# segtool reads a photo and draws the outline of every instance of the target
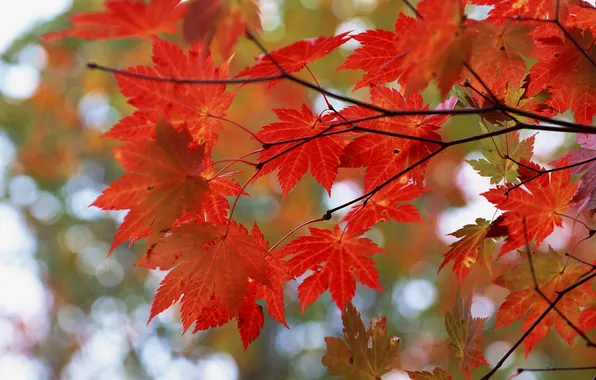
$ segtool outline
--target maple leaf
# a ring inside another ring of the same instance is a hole
[[[259,336],[264,322],[262,307],[255,302],[259,299],[265,299],[270,316],[286,327],[284,308],[283,283],[291,279],[287,272],[285,263],[273,253],[266,254],[265,261],[267,277],[270,283],[266,285],[249,278],[246,284],[246,292],[236,314],[226,307],[214,293],[206,300],[204,295],[200,295],[198,302],[193,295],[185,299],[192,306],[182,309],[183,326],[185,330],[193,323],[193,317],[195,325],[192,333],[223,325],[231,320],[236,319],[244,349]],[[162,269],[189,265],[192,271],[194,258],[189,255],[187,260],[181,261],[181,255],[192,254],[184,251],[193,247],[186,247],[188,241],[181,244],[170,242],[175,248],[173,252],[161,248],[152,251],[150,255],[146,255],[137,265],[152,268],[158,266]],[[170,306],[174,302],[180,298],[180,292],[185,293],[178,285],[187,286],[183,281],[190,285],[192,272],[187,272],[181,268],[181,276],[187,276],[186,280],[181,279],[180,274],[174,275],[174,284],[163,282],[152,306],[150,320],[156,315]],[[217,227],[206,224],[195,227],[192,231],[199,232],[199,239],[195,242],[197,247],[201,247],[201,242],[206,241],[217,235]],[[255,223],[250,236],[256,245],[260,246],[266,252],[268,243]],[[201,239],[201,233],[207,232],[207,238]],[[240,227],[243,237],[245,231]],[[182,302],[186,302],[183,294]]]
[[[193,43],[197,41],[201,41],[207,45],[213,40],[218,44],[222,56],[227,58],[231,55],[233,48],[236,44],[241,36],[245,33],[247,26],[259,30],[261,29],[258,5],[252,0],[243,0],[231,2],[223,0],[195,0],[189,3],[182,30],[184,39],[188,43]]]
[[[383,30],[369,30],[351,37],[361,44],[337,69],[342,69],[363,70],[367,72],[354,86],[353,91],[363,87],[382,84],[395,81],[401,77],[405,72],[401,67],[404,59],[405,53],[399,50],[397,42],[401,33],[408,34],[413,32],[416,20],[401,13],[395,23],[395,32]]]
[[[129,103],[139,109],[133,115],[126,117],[103,136],[126,141],[135,141],[151,136],[152,128],[161,118],[165,118],[176,128],[187,127],[196,142],[205,143],[206,153],[210,153],[217,138],[217,130],[222,127],[218,118],[223,118],[235,95],[235,92],[225,92],[226,86],[209,84],[203,85],[189,85],[150,81],[116,74],[116,79],[122,93],[129,98]],[[139,66],[128,68],[128,72],[166,78],[226,79],[228,75],[228,63],[215,67],[209,53],[202,43],[193,44],[187,54],[173,43],[155,38],[153,46],[153,57],[154,67]]]
[[[233,223],[229,227],[202,222],[189,222],[171,229],[171,234],[163,238],[147,251],[137,265],[151,269],[171,270],[160,284],[151,308],[150,320],[176,302],[180,300],[183,329],[187,330],[193,322],[199,318],[205,306],[209,305],[213,296],[233,316],[238,316],[248,292],[249,281],[267,286],[271,286],[266,263],[267,250],[253,238],[243,226]]]
[[[70,16],[70,20],[73,25],[71,29],[47,33],[40,38],[44,41],[51,41],[71,37],[89,40],[100,39],[110,39],[134,37],[149,38],[160,33],[177,33],[177,24],[183,17],[186,11],[186,5],[178,0],[153,0],[148,4],[138,0],[106,0],[104,4],[106,10],[86,13],[81,13]]]
[[[471,297],[462,297],[458,289],[453,306],[453,310],[445,314],[445,324],[449,338],[448,348],[456,357],[460,359],[460,369],[465,375],[468,380],[471,379],[470,371],[484,364],[489,364],[483,355],[481,350],[477,347],[481,340],[481,336],[484,324],[488,318],[472,318],[471,307],[472,301]]]
[[[254,288],[249,285],[248,290],[242,304],[238,310],[237,316],[228,311],[222,304],[217,297],[212,296],[206,305],[202,308],[195,321],[195,327],[192,333],[224,325],[233,319],[237,319],[237,326],[244,349],[245,351],[249,344],[253,342],[259,335],[264,323],[264,317],[262,307],[256,303],[256,293]]]
[[[553,232],[555,226],[562,227],[562,219],[560,215],[571,206],[570,201],[577,188],[577,184],[570,184],[571,170],[566,169],[542,175],[526,183],[524,188],[516,188],[505,195],[507,187],[499,186],[482,194],[485,198],[499,209],[505,211],[499,219],[499,226],[508,228],[508,235],[499,253],[499,257],[508,252],[525,244],[526,240],[524,229],[524,217],[526,220],[528,240],[535,240],[538,248],[544,239]],[[536,172],[524,167],[519,167],[518,172],[522,181],[535,176]],[[521,163],[536,170],[545,170],[537,164],[522,159]],[[557,167],[567,166],[567,159],[563,159]]]
[[[558,39],[551,39],[539,46],[535,49],[533,57],[539,61],[531,67],[529,74],[531,78],[528,88],[528,96],[532,96],[547,89],[552,96],[545,102],[558,112],[562,113],[571,108],[578,123],[590,125],[596,112],[596,69],[569,39],[562,41]],[[579,45],[583,47],[593,59],[596,59],[596,51],[588,48],[592,45],[593,35],[587,31],[581,33],[576,29],[570,31],[571,35]]]
[[[579,318],[579,328],[583,331],[587,332],[592,330],[592,329],[596,328],[596,306],[591,308],[587,308],[582,311]]]
[[[565,21],[566,25],[575,27],[580,28],[586,30],[590,30],[593,34],[596,30],[596,8],[591,4],[585,1],[580,1],[579,4],[569,4],[569,13]]]
[[[475,30],[465,26],[460,3],[456,1],[428,0],[422,0],[417,6],[418,11],[425,19],[416,18],[416,26],[411,33],[402,34],[399,43],[401,48],[407,51],[401,68],[408,73],[407,80],[403,80],[407,92],[417,92],[425,89],[431,80],[436,80],[441,95],[445,97],[457,80],[465,62],[472,54],[472,42],[476,34]]]
[[[205,145],[193,145],[191,137],[187,128],[177,132],[170,124],[163,122],[156,126],[156,140],[146,140],[126,145],[115,152],[116,159],[127,172],[123,177],[112,183],[91,205],[108,210],[130,210],[117,231],[110,252],[118,245],[127,240],[132,242],[150,233],[149,245],[158,240],[162,233],[170,228],[176,220],[186,213],[192,216],[203,213],[203,199],[210,189],[207,180],[200,175],[206,168],[204,164]]]
[[[538,19],[554,19],[556,11],[556,3],[552,0],[470,0],[470,3],[477,5],[493,6],[489,13],[489,20],[494,21],[499,21],[503,22],[512,18],[519,17]]]
[[[300,71],[307,65],[329,54],[350,39],[349,32],[345,32],[332,37],[316,37],[299,41],[284,47],[269,52],[269,54],[262,54],[256,58],[257,62],[256,64],[243,70],[236,75],[236,77],[255,77],[272,76],[280,74],[279,68],[271,59],[271,58],[287,73],[292,73]],[[268,88],[273,87],[280,80],[274,80],[269,83]]]
[[[467,78],[472,87],[486,93],[485,85],[498,99],[506,96],[508,84],[519,84],[526,75],[526,64],[524,58],[531,56],[534,46],[534,42],[530,34],[532,27],[522,23],[511,23],[504,27],[485,22],[474,25],[479,35],[474,41],[473,53],[470,58],[469,64],[477,76],[481,79],[482,83],[471,73],[467,73]],[[474,92],[474,96],[479,101],[483,100],[481,96]]]
[[[518,184],[518,165],[514,162],[520,162],[521,159],[530,160],[532,157],[535,139],[534,135],[520,141],[520,137],[518,132],[514,132],[484,140],[480,143],[484,159],[470,160],[466,161],[482,176],[490,178],[491,184],[497,184],[503,180],[507,183]],[[505,155],[509,156],[512,159],[505,159]]]
[[[386,222],[390,220],[397,222],[421,222],[420,216],[417,209],[412,205],[396,205],[399,203],[411,201],[421,195],[429,189],[407,182],[407,177],[404,177],[406,181],[395,182],[375,194],[369,199],[365,205],[360,205],[354,206],[350,212],[344,216],[343,221],[347,222],[347,228],[351,231],[355,231],[365,232],[378,222]]]
[[[497,311],[495,329],[503,327],[525,316],[521,326],[523,331],[527,331],[550,305],[535,289],[530,263],[526,261],[508,269],[494,281],[496,285],[509,289],[511,292]],[[574,284],[586,274],[586,266],[582,263],[568,262],[549,246],[549,252],[532,254],[532,259],[537,286],[550,301],[554,300],[560,292]],[[526,357],[538,342],[547,336],[551,326],[555,328],[561,337],[571,346],[577,333],[554,311],[549,313],[524,340]],[[596,293],[589,281],[567,293],[557,304],[557,308],[573,323],[577,326],[581,308],[596,298]],[[527,253],[523,253],[522,257],[527,258]]]
[[[343,233],[337,225],[333,231],[308,227],[311,235],[299,237],[283,247],[280,255],[287,256],[292,256],[288,261],[288,268],[291,275],[298,277],[310,270],[314,271],[298,287],[298,296],[303,310],[320,296],[325,290],[329,289],[332,299],[342,311],[346,303],[354,297],[356,288],[355,279],[370,288],[382,291],[378,278],[378,274],[373,261],[369,256],[385,252],[368,238],[358,238],[359,234],[348,231]]]
[[[474,225],[472,224],[467,225],[449,235],[462,238],[451,245],[450,250],[443,255],[443,260],[438,270],[439,273],[447,263],[454,261],[453,272],[455,273],[459,283],[461,284],[470,271],[473,264],[478,263],[491,272],[491,263],[496,244],[492,238],[506,235],[507,230],[498,224],[481,218],[477,218]]]
[[[225,5],[225,0],[192,0],[188,5],[188,10],[185,16],[182,31],[183,37],[186,42],[191,44],[200,40],[208,46],[215,32],[216,26],[219,21]]]
[[[386,317],[373,318],[369,326],[366,330],[359,313],[351,303],[347,303],[342,315],[344,340],[332,337],[325,337],[327,351],[322,360],[322,364],[328,368],[328,374],[339,376],[344,380],[375,380],[380,379],[382,375],[390,371],[390,366],[397,353],[399,338],[387,335]]]
[[[284,197],[293,188],[306,172],[309,167],[311,173],[330,195],[332,185],[335,180],[339,163],[339,158],[347,141],[344,137],[337,135],[332,135],[313,139],[273,159],[264,165],[258,175],[261,176],[279,168],[277,177],[282,188]],[[329,127],[318,120],[318,116],[314,115],[307,105],[303,104],[300,110],[288,109],[273,109],[280,121],[265,126],[257,133],[257,137],[267,145],[276,142],[313,136],[325,130]],[[262,151],[259,157],[259,162],[264,162],[299,143],[295,141],[287,144],[273,145]]]
[[[417,11],[423,18],[417,19],[400,15],[395,24],[395,33],[379,30],[366,33],[353,37],[363,45],[341,65],[339,69],[362,69],[368,72],[356,85],[355,89],[365,86],[385,83],[398,79],[400,84],[404,85],[407,93],[413,93],[423,90],[431,80],[436,79],[442,95],[445,96],[456,81],[464,62],[471,54],[472,31],[462,26],[461,12],[458,2],[433,0],[424,0],[417,4]]]
[[[594,161],[572,167],[570,172],[575,175],[585,173],[580,181],[578,189],[573,199],[575,203],[585,204],[586,202],[592,216],[596,211],[596,135],[577,134],[576,138],[581,147],[570,152],[567,157],[570,165],[574,165],[587,160],[594,159]]]
[[[364,179],[364,191],[368,192],[437,149],[439,145],[428,142],[418,141],[371,133],[356,138],[346,146],[341,157],[341,167],[367,167]],[[371,122],[359,123],[362,127],[440,141],[441,137],[435,132],[449,117],[444,115],[436,116],[413,115],[412,116],[384,117]],[[381,107],[394,110],[427,110],[429,105],[424,105],[421,95],[414,93],[404,97],[395,89],[373,86],[370,91],[372,103]],[[356,106],[351,106],[340,111],[343,116],[349,120],[372,116],[375,112]],[[423,164],[409,171],[408,174],[415,183],[422,183],[427,165]]]
[[[452,376],[450,375],[442,369],[436,366],[432,373],[425,371],[406,371],[409,377],[413,380],[452,380]]]

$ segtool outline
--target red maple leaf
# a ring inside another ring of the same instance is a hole
[[[204,145],[193,145],[191,136],[186,128],[178,132],[170,125],[164,122],[157,125],[155,140],[146,140],[127,145],[115,151],[115,158],[127,172],[123,177],[112,183],[91,205],[109,210],[130,209],[117,231],[110,251],[126,240],[134,241],[150,234],[149,244],[153,243],[184,214],[195,215],[203,215],[204,208],[203,201],[210,188],[208,182],[201,174],[206,169],[204,157],[205,150]]]
[[[477,5],[493,6],[488,15],[488,19],[492,21],[498,21],[503,22],[518,17],[538,19],[555,19],[556,7],[556,2],[552,0],[469,0],[470,3]]]
[[[494,222],[492,223],[487,220],[477,217],[475,225],[467,225],[449,235],[462,238],[451,245],[450,250],[443,255],[443,260],[438,270],[439,273],[443,267],[451,261],[454,261],[453,270],[460,284],[461,284],[470,271],[473,264],[477,262],[491,272],[491,263],[496,244],[491,238],[507,235],[507,229]]]
[[[400,14],[395,25],[395,33],[380,30],[367,32],[353,37],[363,45],[341,65],[341,69],[361,69],[367,71],[365,77],[357,83],[355,89],[365,86],[385,83],[398,79],[408,93],[421,91],[433,80],[437,80],[441,94],[445,96],[457,80],[464,63],[471,54],[473,30],[465,27],[459,3],[453,1],[431,0],[422,0],[417,6],[417,12],[421,17],[416,19]]]
[[[495,280],[496,284],[512,291],[497,311],[495,328],[503,327],[525,316],[522,325],[522,330],[527,331],[550,305],[535,289],[530,263],[526,261],[507,270]],[[534,271],[538,287],[550,301],[554,300],[559,293],[583,278],[587,271],[584,263],[568,262],[550,248],[547,253],[537,253],[532,255]],[[547,336],[552,325],[570,346],[578,333],[557,313],[552,311],[542,320],[524,340],[526,357],[538,342]],[[596,293],[589,281],[567,293],[557,304],[557,308],[573,323],[577,326],[580,315],[580,310],[596,298]],[[527,260],[527,253],[523,253],[523,258]]]
[[[585,1],[580,1],[576,4],[568,4],[569,13],[565,21],[566,25],[579,28],[586,30],[590,30],[594,34],[596,31],[596,8],[591,4]]]
[[[339,67],[338,69],[344,69],[363,70],[367,72],[362,79],[355,84],[353,91],[363,87],[382,84],[395,81],[403,75],[405,71],[401,67],[405,56],[405,52],[398,49],[399,45],[397,43],[400,34],[412,33],[415,26],[415,19],[400,13],[395,23],[395,32],[383,30],[369,30],[363,33],[358,34],[352,37],[361,44]]]
[[[524,245],[526,241],[524,230],[524,217],[526,221],[528,239],[535,240],[538,248],[546,237],[552,233],[555,226],[562,226],[562,219],[560,215],[571,206],[570,202],[577,187],[577,183],[571,185],[571,169],[565,169],[540,176],[526,183],[524,188],[515,188],[506,195],[507,187],[499,186],[484,193],[482,195],[499,209],[505,211],[496,225],[502,227],[506,227],[508,231],[507,237],[499,253],[499,257],[508,252]],[[536,175],[537,172],[520,166],[518,170],[521,182]],[[537,170],[545,170],[533,162],[522,159],[521,163]],[[558,168],[567,165],[567,158],[559,162]]]
[[[188,43],[193,43],[199,41],[209,44],[213,40],[218,46],[222,56],[226,58],[230,56],[234,47],[240,38],[245,33],[247,26],[257,30],[261,29],[258,5],[252,0],[243,0],[231,2],[227,2],[223,0],[195,0],[189,3],[182,30],[184,39]]]
[[[150,320],[181,298],[182,307],[181,311],[183,326],[185,330],[201,315],[201,310],[208,305],[213,295],[232,315],[237,315],[248,292],[248,283],[253,281],[266,286],[271,286],[266,263],[267,250],[253,238],[243,226],[233,223],[230,227],[202,222],[189,222],[171,229],[171,234],[163,238],[147,251],[144,257],[137,265],[152,269],[171,270],[161,283],[151,309]]]
[[[407,181],[407,177],[403,177],[404,181],[397,181],[386,187],[372,196],[365,205],[357,205],[342,219],[347,223],[347,227],[350,231],[362,233],[368,231],[371,227],[377,223],[392,220],[396,222],[421,222],[420,216],[415,206],[408,204],[402,205],[398,205],[399,203],[408,202],[422,195],[428,189]]]
[[[256,58],[257,62],[256,64],[243,70],[236,75],[236,77],[255,77],[272,76],[280,74],[279,67],[270,59],[272,58],[288,73],[292,73],[300,71],[307,65],[329,54],[350,39],[348,35],[349,31],[332,37],[316,37],[299,41],[289,45],[272,51],[268,54],[262,54]],[[275,85],[279,81],[270,81],[269,88]]]
[[[279,154],[281,155],[265,164],[258,175],[263,175],[279,168],[277,177],[282,188],[284,196],[293,188],[306,172],[309,167],[311,173],[329,194],[337,173],[337,168],[339,164],[339,158],[347,141],[343,136],[333,135],[313,139],[298,146],[297,145],[299,141],[283,144],[273,145],[261,152],[258,162],[263,162]],[[260,140],[268,144],[282,141],[309,137],[325,131],[328,127],[315,116],[305,103],[300,110],[288,109],[273,109],[280,121],[264,126],[257,134]],[[281,154],[293,146],[297,147],[284,154]]]
[[[482,84],[472,73],[467,73],[467,78],[473,87],[483,93],[487,91],[483,86],[488,86],[491,92],[500,99],[506,97],[508,91],[514,91],[521,83],[526,74],[526,64],[524,58],[531,56],[534,46],[534,42],[530,34],[532,26],[521,23],[512,23],[505,26],[498,26],[494,24],[485,22],[475,26],[479,33],[479,38],[475,40],[473,54],[469,61],[470,66],[482,81]],[[482,104],[483,99],[480,95],[473,93],[474,97]]]
[[[411,165],[422,159],[438,148],[437,144],[371,133],[355,139],[347,145],[341,157],[341,166],[346,167],[367,167],[364,179],[364,191],[367,192],[391,178]],[[377,130],[430,139],[440,141],[441,137],[436,132],[449,116],[436,116],[412,115],[408,116],[386,117],[363,123],[358,123],[360,126]],[[370,89],[372,103],[381,107],[394,110],[428,110],[428,105],[424,105],[422,97],[418,93],[413,93],[404,98],[397,90],[375,86]],[[356,106],[351,106],[341,111],[341,114],[349,120],[373,116],[376,112]],[[407,173],[415,183],[422,183],[427,165],[422,164]]]
[[[578,49],[570,40],[549,39],[535,49],[533,57],[539,61],[531,67],[529,74],[531,80],[528,87],[528,96],[532,96],[544,90],[548,90],[551,95],[546,103],[558,112],[563,114],[569,107],[573,111],[575,119],[578,123],[590,125],[596,112],[596,68]],[[589,31],[581,32],[574,28],[571,33],[576,42],[585,49],[592,58],[596,60],[596,50],[591,48],[594,38]]]
[[[596,328],[596,306],[591,308],[587,308],[583,310],[580,315],[579,322],[579,328],[583,331],[587,332],[592,330],[592,329]]]
[[[225,91],[226,85],[188,85],[144,80],[115,74],[121,93],[129,98],[129,103],[139,109],[133,115],[124,118],[104,135],[126,141],[134,141],[151,136],[153,126],[163,117],[178,129],[184,126],[189,129],[195,142],[204,143],[209,154],[217,138],[216,130],[221,128],[220,121],[214,117],[223,118],[236,93]],[[215,67],[210,55],[201,42],[192,46],[187,53],[173,43],[155,38],[153,48],[153,57],[154,67],[139,66],[126,69],[133,73],[167,78],[226,79],[228,75],[228,63]]]
[[[233,223],[229,231],[223,226],[199,222],[192,222],[176,226],[168,236],[159,241],[136,265],[147,268],[170,270],[160,285],[152,305],[149,321],[178,301],[182,303],[181,314],[184,331],[195,322],[194,332],[222,325],[233,319],[237,319],[239,332],[245,349],[259,334],[264,322],[262,307],[256,304],[257,298],[266,300],[270,316],[286,326],[282,284],[290,279],[284,261],[274,254],[267,252],[267,244],[259,228],[255,225],[250,236],[243,226]]]
[[[70,16],[70,20],[73,25],[71,29],[47,33],[40,38],[45,41],[56,40],[69,37],[91,40],[96,39],[111,39],[133,37],[149,38],[160,33],[177,33],[177,24],[183,17],[186,11],[186,5],[178,0],[152,0],[148,5],[144,1],[134,0],[108,0],[104,3],[106,11],[81,13]]]
[[[311,236],[300,236],[281,249],[283,256],[292,256],[288,261],[289,272],[294,276],[300,276],[310,270],[314,271],[298,286],[298,296],[303,310],[328,289],[333,300],[342,311],[347,303],[355,296],[356,284],[355,279],[370,288],[382,291],[378,278],[378,274],[373,261],[369,256],[385,252],[370,240],[348,231],[344,233],[336,226],[334,231],[313,228],[309,228]]]

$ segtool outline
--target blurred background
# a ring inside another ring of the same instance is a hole
[[[127,40],[86,42],[70,39],[54,43],[39,44],[40,34],[69,26],[65,14],[102,8],[99,0],[20,0],[0,3],[0,379],[193,379],[216,380],[255,379],[324,379],[326,371],[320,362],[325,350],[324,336],[341,336],[340,314],[327,293],[301,315],[296,296],[296,280],[286,287],[288,330],[267,317],[261,337],[244,352],[234,323],[199,334],[181,333],[177,307],[172,308],[147,325],[150,303],[164,272],[149,272],[134,265],[144,249],[143,242],[128,248],[122,245],[108,258],[108,248],[122,214],[87,207],[104,188],[122,174],[111,153],[117,142],[99,137],[122,117],[132,112],[110,75],[85,70],[87,60],[118,68],[150,63],[151,47],[147,41]],[[377,259],[384,294],[360,287],[354,302],[366,321],[382,312],[388,317],[389,332],[402,338],[394,370],[383,378],[389,380],[407,380],[404,370],[431,369],[438,365],[457,374],[457,362],[447,355],[443,314],[451,305],[458,286],[449,266],[437,276],[441,256],[454,239],[446,235],[481,217],[492,219],[495,209],[478,195],[491,185],[462,160],[480,156],[474,145],[457,147],[431,162],[427,182],[434,190],[417,202],[424,224],[382,223],[367,234],[390,253]],[[309,37],[376,28],[391,29],[403,3],[389,0],[261,0],[262,40],[270,50]],[[242,199],[234,217],[248,225],[256,220],[270,242],[275,242],[293,227],[362,193],[361,172],[343,170],[330,198],[314,180],[303,181],[283,200],[274,175],[262,179],[249,188],[251,199]],[[322,98],[290,83],[282,83],[266,94],[264,84],[242,88],[227,117],[255,131],[273,120],[272,108],[297,107],[304,101],[319,112],[326,107]],[[471,292],[471,283],[475,283],[473,315],[488,318],[482,348],[486,357],[494,365],[519,337],[521,322],[493,332],[495,311],[508,292],[491,284],[487,270],[475,267],[464,285]],[[594,357],[579,340],[571,349],[554,332],[525,359],[519,349],[494,378],[507,379],[520,367],[594,364]],[[311,67],[323,86],[347,94],[361,73],[335,70],[358,44],[352,41]],[[235,157],[256,147],[255,143],[235,127],[222,130],[214,152],[216,157]],[[539,133],[536,146],[537,161],[545,163],[565,152],[574,141],[573,136]],[[442,133],[445,139],[479,132],[478,120],[471,116],[449,121]],[[577,241],[572,224],[567,224],[544,242],[562,251],[574,246]],[[233,61],[232,73],[250,65],[259,51],[247,41],[242,40]],[[594,259],[594,242],[584,242],[576,252],[580,256]],[[518,257],[512,252],[495,264],[493,276]],[[523,373],[519,380],[561,378],[550,374]],[[423,94],[433,107],[440,99],[431,88]],[[475,378],[487,372],[487,366],[473,372]],[[351,94],[366,99],[366,89]]]

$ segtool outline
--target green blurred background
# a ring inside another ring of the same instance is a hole
[[[182,335],[176,306],[146,325],[150,303],[164,272],[150,272],[133,266],[143,250],[143,242],[130,248],[121,246],[108,258],[108,248],[122,214],[87,207],[105,187],[122,173],[110,152],[118,143],[99,137],[123,116],[132,113],[110,75],[85,70],[87,60],[119,68],[139,64],[150,64],[150,42],[133,40],[84,42],[71,39],[42,45],[37,41],[40,34],[68,26],[64,14],[102,8],[99,0],[22,0],[0,3],[0,379],[316,379],[326,377],[320,361],[325,349],[324,336],[341,336],[341,316],[327,293],[301,315],[296,296],[297,281],[287,285],[286,298],[289,330],[267,318],[260,338],[244,352],[234,323],[206,332]],[[457,361],[449,357],[445,345],[444,310],[449,309],[458,286],[449,268],[437,275],[438,264],[452,239],[445,236],[480,216],[491,219],[495,210],[477,195],[490,185],[461,160],[478,156],[472,145],[455,148],[431,163],[427,180],[433,192],[418,202],[424,223],[414,225],[380,224],[367,235],[390,252],[377,260],[384,294],[360,287],[354,302],[366,321],[381,312],[388,316],[389,332],[402,338],[394,370],[383,378],[389,380],[408,379],[403,370],[431,369],[438,365],[457,374]],[[264,31],[260,37],[271,50],[303,38],[376,28],[391,29],[403,3],[389,0],[264,0],[260,2]],[[303,181],[283,200],[274,175],[260,180],[249,188],[251,199],[242,199],[235,217],[249,226],[255,219],[270,241],[274,242],[295,226],[361,193],[361,171],[341,171],[331,200],[314,180]],[[293,84],[283,83],[267,93],[264,85],[244,86],[227,116],[255,131],[273,119],[272,108],[297,107],[304,101],[319,111],[325,106],[322,98]],[[520,322],[493,333],[494,312],[508,292],[491,284],[486,271],[475,267],[464,285],[470,294],[475,283],[473,315],[488,317],[482,348],[489,361],[494,364],[520,335]],[[579,342],[571,349],[553,333],[524,362],[522,350],[516,352],[494,379],[506,379],[519,367],[594,364],[594,355]],[[353,41],[311,67],[323,86],[347,94],[360,73],[335,69],[356,46]],[[213,155],[219,158],[235,157],[257,147],[241,130],[224,127]],[[541,133],[537,145],[538,159],[547,162],[569,145],[573,138]],[[468,117],[450,121],[442,133],[445,138],[467,135],[478,130],[477,118]],[[259,50],[243,39],[231,64],[233,73],[249,65]],[[570,224],[546,242],[563,251],[575,242]],[[562,378],[553,375],[524,373],[518,380]],[[593,244],[584,242],[578,255],[593,258]],[[432,88],[423,94],[432,107],[440,100]],[[495,275],[516,255],[511,254],[495,267]],[[478,378],[488,370],[484,366],[472,373]],[[366,89],[352,94],[366,100]]]

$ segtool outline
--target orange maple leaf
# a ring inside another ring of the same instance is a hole
[[[499,186],[482,194],[489,201],[499,209],[505,211],[498,221],[497,226],[506,227],[508,231],[507,237],[499,253],[499,257],[514,249],[523,246],[526,242],[524,230],[524,217],[526,221],[528,239],[535,240],[538,248],[543,240],[553,232],[555,226],[562,227],[562,219],[560,215],[571,206],[571,201],[578,184],[571,184],[571,169],[566,169],[542,175],[526,183],[525,188],[517,188],[512,190],[506,195],[507,186]],[[520,166],[518,170],[521,182],[536,175],[537,172]],[[536,170],[545,170],[533,162],[522,159],[521,162],[525,165]],[[567,158],[560,161],[558,168],[567,165]]]
[[[525,316],[522,325],[522,330],[526,331],[550,305],[535,289],[530,263],[526,261],[508,269],[495,280],[495,284],[510,290],[511,292],[497,311],[495,329],[506,326],[515,321]],[[586,267],[583,263],[569,262],[564,262],[559,254],[550,248],[548,252],[532,254],[533,265],[536,278],[537,286],[550,301],[554,300],[560,292],[579,281],[587,272]],[[552,325],[570,346],[577,334],[558,313],[553,310],[537,325],[524,341],[526,358],[536,344],[546,337]],[[589,281],[565,294],[563,298],[557,304],[557,308],[573,323],[577,326],[580,315],[580,310],[596,298],[596,293]],[[522,255],[527,259],[527,252]]]
[[[298,287],[298,296],[303,310],[328,289],[333,300],[342,311],[347,303],[355,296],[356,284],[355,279],[370,288],[382,291],[378,278],[378,274],[373,261],[369,256],[385,252],[370,240],[348,231],[344,233],[337,226],[333,231],[314,228],[309,228],[311,235],[299,237],[282,248],[282,255],[291,257],[288,261],[289,273],[295,276],[301,276],[310,269],[314,272],[303,281]]]
[[[138,0],[108,0],[104,3],[106,11],[81,13],[70,16],[70,20],[73,25],[71,29],[47,33],[40,38],[45,41],[57,40],[69,37],[91,40],[98,39],[111,39],[133,37],[149,38],[160,33],[177,33],[177,24],[183,17],[186,11],[186,4],[176,0],[153,0],[148,4]]]

